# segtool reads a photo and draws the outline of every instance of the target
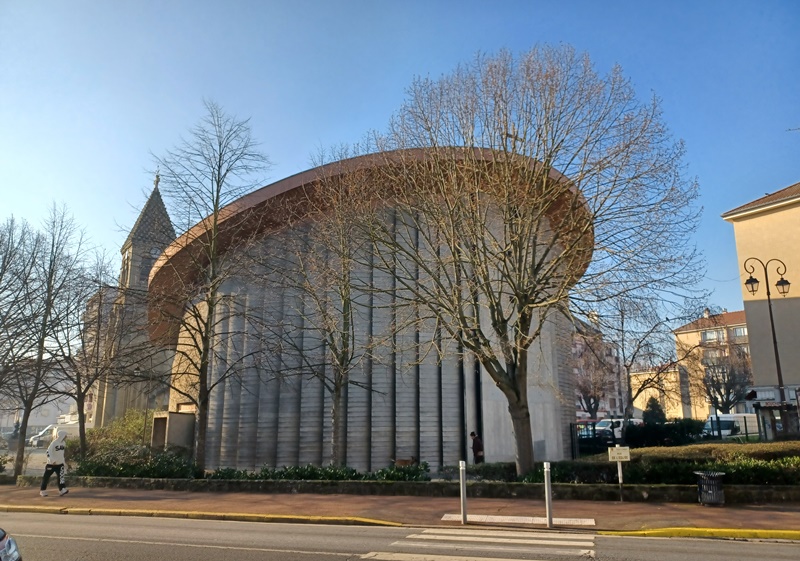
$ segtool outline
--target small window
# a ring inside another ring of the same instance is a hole
[[[177,405],[177,412],[180,413],[192,413],[196,412],[196,407],[194,404],[190,403],[183,403]]]

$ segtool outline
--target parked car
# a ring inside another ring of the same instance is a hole
[[[21,553],[15,540],[1,528],[0,530],[0,561],[22,561]]]

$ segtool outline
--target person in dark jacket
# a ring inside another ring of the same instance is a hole
[[[40,495],[44,497],[47,496],[47,486],[50,478],[53,474],[57,474],[57,481],[60,496],[66,495],[69,491],[66,486],[66,479],[65,452],[67,435],[66,431],[58,430],[56,437],[47,448],[47,462],[40,489]]]
[[[472,440],[472,447],[474,463],[476,464],[484,462],[484,448],[482,440],[477,435],[474,431],[469,434]]]

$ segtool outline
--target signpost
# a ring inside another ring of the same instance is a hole
[[[630,447],[622,447],[618,444],[613,448],[608,448],[609,461],[617,461],[620,498],[621,503],[623,500],[623,480],[622,461],[630,461]]]

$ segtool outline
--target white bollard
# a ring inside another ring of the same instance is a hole
[[[546,512],[547,528],[553,528],[552,515],[552,490],[551,483],[550,462],[544,462],[544,472],[545,494],[545,502]]]
[[[461,520],[463,525],[467,524],[467,510],[466,501],[467,497],[466,488],[466,461],[459,461],[460,492],[461,502]]]

